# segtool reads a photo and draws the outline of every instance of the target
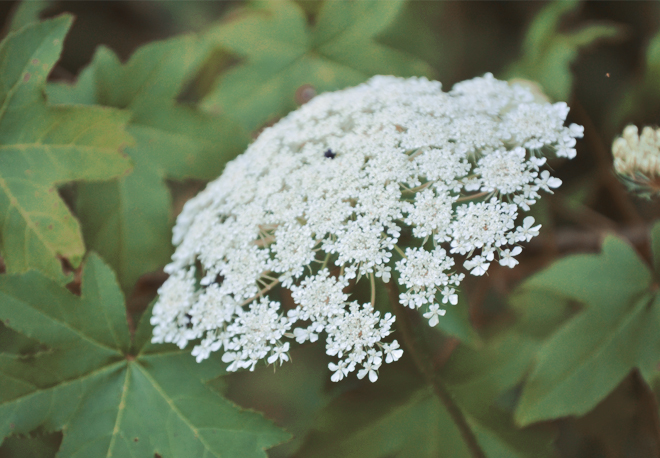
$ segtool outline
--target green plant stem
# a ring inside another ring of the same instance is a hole
[[[404,345],[413,358],[415,364],[435,393],[444,405],[454,422],[457,426],[463,439],[467,445],[472,458],[486,458],[486,457],[460,408],[454,401],[452,396],[435,370],[428,354],[420,349],[407,310],[399,303],[399,292],[395,281],[392,279],[385,285],[390,302],[397,319],[398,328],[401,332]]]
[[[463,196],[457,199],[456,202],[461,202],[469,200],[476,199],[492,193],[488,191],[486,191],[475,194]]]
[[[401,248],[396,245],[394,245],[394,249],[403,257],[401,258],[406,258],[406,256],[404,252]]]

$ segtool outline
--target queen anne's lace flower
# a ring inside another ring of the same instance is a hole
[[[493,261],[512,268],[521,249],[517,244],[539,235],[532,216],[520,217],[541,195],[562,184],[544,168],[544,153],[554,151],[557,156],[574,157],[575,139],[583,135],[580,126],[563,127],[568,110],[566,104],[538,102],[529,88],[496,80],[489,74],[457,84],[449,93],[442,92],[440,83],[420,78],[375,77],[360,86],[319,96],[263,132],[244,154],[228,164],[223,175],[186,204],[173,231],[173,243],[178,246],[166,271],[170,275],[153,310],[154,342],[174,342],[182,348],[196,340],[193,352],[199,362],[221,348],[229,370],[253,369],[260,359],[272,364],[288,361],[289,339],[314,342],[325,334],[327,354],[339,359],[329,365],[334,382],[357,370],[357,377],[376,381],[380,365],[398,360],[403,354],[397,341],[385,342],[392,331],[394,316],[377,311],[372,303],[349,302],[347,287],[354,282],[397,281],[401,287],[400,302],[422,312],[434,327],[445,313],[442,304],[458,304],[457,288],[466,274],[456,271],[458,265],[475,275],[485,275]],[[277,285],[289,289],[294,305],[286,310],[272,293]]]

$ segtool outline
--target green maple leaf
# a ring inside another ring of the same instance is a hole
[[[515,419],[522,425],[569,415],[583,415],[592,409],[612,391],[636,367],[648,382],[654,376],[660,355],[660,299],[651,289],[652,275],[643,261],[638,257],[633,248],[622,240],[609,236],[604,242],[601,254],[571,256],[557,262],[549,268],[526,281],[519,289],[553,297],[565,301],[577,301],[585,305],[584,309],[567,321],[545,341],[536,354],[534,367],[524,386]],[[535,303],[529,302],[527,307],[533,307]]]
[[[203,382],[222,374],[225,366],[216,359],[198,365],[186,350],[170,345],[151,345],[150,338],[152,329],[148,321],[151,314],[146,312],[132,341],[127,325],[123,295],[110,268],[98,256],[91,254],[83,269],[82,296],[76,296],[34,270],[20,276],[0,275],[0,319],[8,326],[49,346],[51,350],[23,357],[0,352],[0,439],[12,433],[23,434],[38,428],[42,431],[64,431],[58,457],[87,456],[148,457],[157,453],[166,458],[185,457],[265,457],[265,449],[286,439],[288,435],[256,413],[242,411],[230,402],[209,389]]]
[[[427,457],[448,456],[460,458],[469,458],[471,454],[451,416],[430,386],[420,386],[420,377],[402,366],[381,368],[381,376],[376,384],[363,387],[340,396],[321,412],[299,455],[307,457],[377,458],[382,457]],[[465,416],[481,447],[489,458],[551,457],[552,434],[533,429],[521,430],[514,425],[511,413],[498,406],[495,401],[501,393],[513,387],[524,375],[536,347],[527,339],[513,333],[486,343],[480,352],[467,346],[460,346],[442,371],[448,387]]]
[[[358,84],[375,74],[393,74],[402,76],[431,75],[433,70],[420,59],[378,43],[375,38],[394,21],[404,5],[404,1],[367,1],[345,2],[326,1],[322,5],[312,28],[308,25],[304,11],[292,1],[255,3],[249,8],[235,14],[208,32],[210,40],[244,59],[243,63],[224,73],[211,93],[205,97],[204,106],[211,112],[222,112],[237,119],[248,131],[253,131],[268,121],[282,116],[296,107],[296,91],[309,84],[315,92],[331,91]]]
[[[505,79],[522,78],[539,82],[543,88],[545,93],[555,100],[568,100],[572,92],[573,75],[570,67],[577,57],[581,49],[592,46],[605,39],[612,39],[620,35],[620,28],[610,24],[589,24],[577,30],[565,32],[560,29],[561,22],[565,15],[575,11],[580,7],[580,0],[558,0],[550,3],[535,17],[526,34],[523,43],[522,56],[505,71]]]
[[[9,34],[0,44],[0,70],[2,77],[0,84],[0,219],[2,251],[8,272],[13,273],[35,268],[60,281],[65,280],[58,257],[68,259],[74,267],[78,266],[85,250],[79,225],[57,193],[57,185],[76,180],[104,180],[123,174],[130,169],[130,161],[122,153],[122,148],[132,141],[124,129],[129,116],[125,112],[97,107],[55,107],[47,104],[43,92],[48,75],[61,53],[63,40],[72,22],[71,17],[66,15],[47,21],[31,24]]]
[[[164,41],[151,43],[138,49],[126,64],[122,64],[112,51],[104,47],[98,49],[91,64],[82,72],[75,86],[49,85],[48,92],[50,100],[66,104],[97,104],[128,109],[132,114],[128,129],[137,142],[125,151],[135,163],[133,174],[111,182],[99,184],[86,184],[78,188],[77,209],[89,247],[102,255],[116,271],[123,289],[128,295],[140,275],[160,268],[168,259],[171,252],[171,196],[165,184],[165,178],[175,179],[194,178],[209,179],[217,176],[226,162],[245,147],[248,138],[233,123],[198,111],[195,107],[178,104],[176,100],[184,83],[195,74],[209,50],[207,43],[194,36],[184,36]]]

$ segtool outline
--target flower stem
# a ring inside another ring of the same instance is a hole
[[[279,284],[279,279],[276,279],[276,280],[269,284],[259,291],[256,295],[249,298],[244,301],[240,304],[240,308],[248,304],[259,297],[260,297],[269,291],[278,284]]]
[[[402,192],[412,193],[416,193],[417,192],[425,189],[434,183],[436,182],[434,181],[428,181],[428,182],[413,188],[406,189]]]
[[[394,247],[394,249],[403,257],[401,258],[406,258],[406,256],[402,249],[395,244]]]
[[[465,201],[479,198],[487,195],[490,193],[487,191],[486,191],[475,194],[463,196],[457,199],[456,202],[461,202]]]
[[[445,386],[441,378],[435,370],[429,356],[419,348],[407,310],[399,303],[399,292],[395,281],[391,281],[385,284],[389,299],[397,319],[398,327],[401,332],[404,345],[413,358],[415,364],[435,393],[444,405],[460,432],[463,439],[468,447],[472,458],[486,458],[486,457],[460,408],[454,401],[451,394]]]
[[[327,253],[320,270],[321,270],[325,269],[327,265],[331,255],[329,254],[331,253]]]

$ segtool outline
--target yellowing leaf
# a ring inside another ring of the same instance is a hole
[[[116,271],[124,291],[129,293],[140,275],[157,269],[167,262],[171,251],[171,196],[164,182],[166,178],[181,179],[191,177],[209,179],[218,175],[225,163],[241,150],[247,142],[247,136],[232,123],[200,112],[193,107],[177,104],[176,99],[184,83],[194,75],[209,49],[206,43],[193,36],[183,36],[160,42],[150,43],[137,50],[126,64],[122,64],[112,51],[101,46],[91,64],[81,74],[75,86],[49,85],[48,92],[50,99],[65,104],[96,104],[125,108],[132,113],[128,129],[137,142],[126,151],[136,164],[132,174],[109,183],[87,184],[78,188],[77,209],[88,245],[102,255]]]
[[[128,113],[97,107],[54,107],[47,104],[43,94],[46,78],[60,55],[64,38],[71,24],[71,16],[61,16],[55,19],[29,25],[9,34],[0,44],[0,186],[0,230],[2,238],[2,252],[9,273],[22,272],[32,268],[38,269],[53,278],[64,279],[58,257],[67,258],[75,268],[79,263],[85,250],[78,223],[58,195],[56,186],[73,180],[103,180],[123,174],[130,169],[130,160],[122,154],[122,149],[132,140],[124,130],[128,117]]]
[[[138,328],[134,342],[130,340],[123,297],[113,273],[98,256],[91,254],[83,270],[82,296],[76,296],[35,271],[19,276],[0,275],[0,320],[12,328],[49,346],[51,350],[23,357],[0,352],[0,440],[12,433],[24,434],[38,428],[46,432],[63,430],[63,439],[57,456],[61,458],[76,457],[150,457],[157,453],[166,458],[213,457],[265,457],[265,449],[286,439],[288,435],[275,427],[258,414],[242,411],[230,402],[209,389],[203,382],[222,374],[224,365],[216,359],[199,364],[186,351],[170,345],[152,345],[148,342],[151,332],[148,311]]]
[[[253,131],[268,121],[282,116],[296,107],[296,92],[308,86],[317,93],[334,90],[360,83],[375,74],[392,74],[406,76],[432,74],[430,67],[421,60],[378,43],[376,38],[398,15],[404,4],[402,0],[388,1],[324,2],[316,18],[316,24],[310,28],[302,9],[291,0],[275,2],[256,3],[210,30],[208,36],[210,40],[244,59],[242,64],[224,73],[214,89],[204,100],[204,105],[210,112],[222,112],[236,119],[249,131]]]

